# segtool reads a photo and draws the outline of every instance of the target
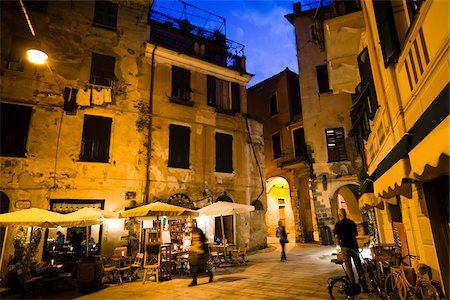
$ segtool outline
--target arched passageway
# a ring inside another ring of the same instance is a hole
[[[290,187],[288,182],[285,178],[281,177],[272,177],[267,180],[267,207],[266,222],[268,235],[275,235],[277,225],[279,220],[283,222],[288,232],[295,232],[295,223],[292,204]]]

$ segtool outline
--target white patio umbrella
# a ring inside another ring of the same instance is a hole
[[[223,216],[240,214],[243,213],[250,212],[255,210],[254,206],[237,203],[221,201],[219,201],[202,208],[197,211],[200,216],[220,216],[221,220],[222,236],[223,240],[225,239],[223,219]]]
[[[28,208],[30,209],[25,209],[8,213],[0,214],[0,226],[33,226],[46,228],[53,227],[61,226],[65,227],[72,226],[81,226],[85,224],[85,221],[75,217],[69,217],[66,215],[39,208]]]

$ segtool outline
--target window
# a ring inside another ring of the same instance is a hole
[[[274,133],[276,134],[272,135],[272,144],[273,154],[273,158],[276,159],[280,158],[282,156],[281,149],[281,140],[280,133]]]
[[[240,112],[240,88],[239,84],[235,83],[230,83],[226,81],[207,75],[207,105],[211,106],[216,107],[216,110],[223,112]]]
[[[295,157],[300,160],[304,160],[307,159],[307,149],[305,141],[304,132],[304,128],[301,128],[293,130],[294,146],[295,153]]]
[[[327,145],[328,153],[328,161],[333,162],[347,160],[347,157],[345,145],[344,132],[342,127],[338,128],[328,129],[325,130],[326,136]]]
[[[47,13],[48,7],[48,1],[42,0],[26,0],[25,2],[24,0],[24,4],[26,8],[26,9],[34,11],[43,13]]]
[[[85,115],[84,119],[84,123],[82,137],[82,142],[80,158],[81,161],[98,162],[108,162],[109,158],[110,137],[112,120],[111,118],[102,117],[89,115]]]
[[[171,167],[189,169],[190,142],[190,128],[188,127],[170,124],[169,129],[169,151],[168,166]]]
[[[232,111],[236,112],[240,112],[240,85],[237,83],[233,83],[235,82],[231,83],[232,107]]]
[[[329,92],[331,91],[329,87],[328,74],[327,65],[326,64],[322,65],[316,66],[316,71],[317,79],[318,83],[319,93],[324,93]]]
[[[24,62],[26,58],[26,50],[36,47],[34,42],[30,39],[14,36],[12,40],[9,55],[7,58],[8,62],[7,68],[10,70],[24,72]]]
[[[12,104],[0,103],[1,117],[1,151],[0,156],[25,157],[27,139],[29,128],[32,108],[28,106],[14,105]]]
[[[115,31],[117,27],[118,4],[113,2],[105,1],[95,1],[94,16],[93,23],[94,25]]]
[[[190,83],[190,71],[179,67],[173,66],[172,67],[172,88],[171,97],[172,97],[179,100],[183,100],[190,101],[190,90],[191,92]]]
[[[96,53],[92,53],[92,59],[90,77],[90,83],[99,85],[104,86],[112,86],[114,79],[115,57],[100,54]]]
[[[220,133],[216,133],[215,137],[216,139],[216,172],[233,173],[232,160],[232,143],[233,139],[231,135]]]
[[[391,1],[373,1],[375,15],[382,52],[384,60],[385,68],[392,64],[396,62],[400,51],[399,41],[395,24]]]
[[[269,102],[270,116],[273,116],[278,113],[278,109],[276,93],[269,98]]]
[[[373,120],[375,114],[378,108],[378,104],[371,68],[368,50],[367,47],[358,55],[358,63],[359,71],[361,79],[361,91],[363,99],[368,102],[365,106],[368,110],[368,115],[371,120]]]

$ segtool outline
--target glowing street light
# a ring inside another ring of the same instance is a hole
[[[27,54],[28,60],[33,63],[36,64],[42,65],[43,64],[47,61],[48,57],[48,55],[42,51],[34,49],[31,49],[26,52]]]

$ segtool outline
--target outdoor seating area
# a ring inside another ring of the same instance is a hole
[[[111,213],[97,209],[84,208],[72,213],[62,214],[34,208],[0,215],[0,224],[4,226],[20,226],[19,234],[23,237],[19,239],[23,245],[20,249],[30,247],[34,257],[40,239],[45,236],[41,262],[31,264],[31,260],[24,260],[24,252],[16,251],[14,262],[18,269],[9,273],[9,277],[1,281],[2,294],[21,292],[20,297],[38,297],[48,292],[58,293],[75,290],[79,293],[92,292],[110,284],[122,285],[140,279],[144,285],[149,280],[156,282],[171,280],[175,278],[191,276],[191,267],[189,261],[189,247],[191,243],[191,229],[194,223],[192,216],[198,216],[199,212],[164,203],[156,202],[119,213]],[[220,221],[218,231],[222,233],[222,243],[214,236],[214,242],[208,243],[209,253],[208,264],[213,268],[239,266],[245,263],[246,249],[231,243],[227,243],[222,215],[219,220],[215,212],[203,215]],[[140,238],[134,240],[140,243],[133,248],[127,238],[128,243],[115,247],[110,255],[105,255],[101,248],[103,222],[109,218],[126,220],[131,219],[138,224]],[[236,214],[235,209],[231,208],[226,214]]]

